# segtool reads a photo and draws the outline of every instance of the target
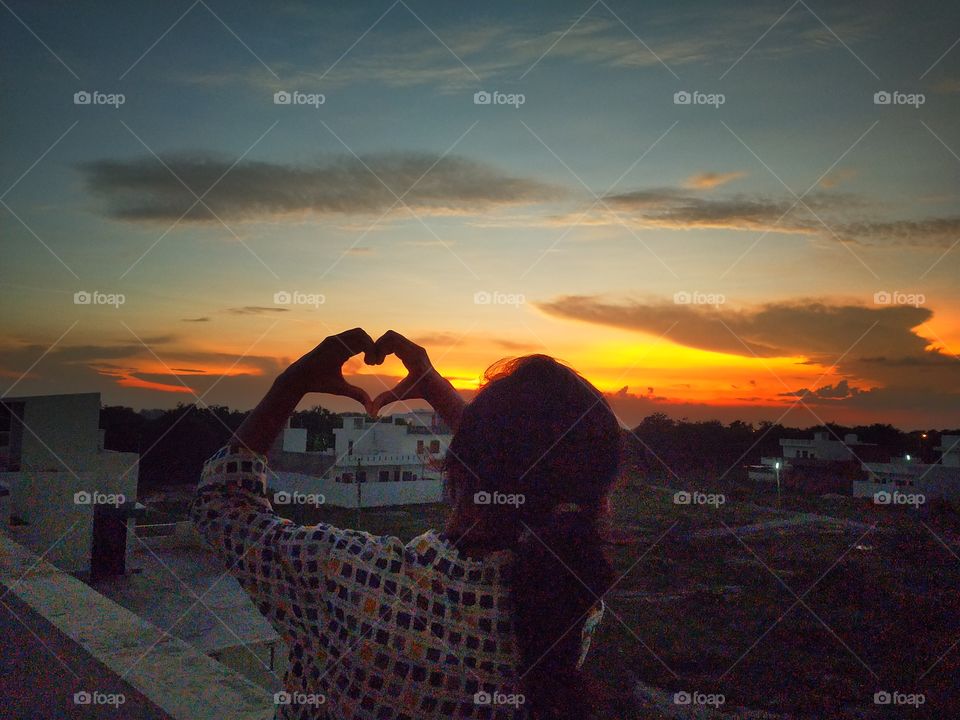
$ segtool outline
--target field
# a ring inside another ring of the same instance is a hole
[[[732,716],[782,718],[859,717],[960,717],[960,692],[954,680],[960,667],[960,648],[953,647],[960,637],[960,561],[956,536],[941,524],[910,511],[876,508],[854,498],[784,495],[779,502],[774,491],[733,483],[710,492],[724,494],[723,504],[675,504],[676,489],[652,485],[627,475],[614,495],[610,553],[620,579],[606,598],[608,612],[591,653],[588,668],[607,691],[609,705],[601,714],[623,718]],[[357,511],[321,507],[299,521],[323,521],[408,539],[429,528],[442,528],[445,507],[433,505]],[[677,691],[725,697],[723,705],[677,705],[673,701]],[[874,703],[874,694],[897,691],[896,707]],[[922,692],[923,705],[910,704]]]

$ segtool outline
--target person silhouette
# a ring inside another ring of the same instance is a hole
[[[432,365],[425,349],[392,330],[376,341],[360,328],[329,337],[285,370],[227,444],[206,462],[190,512],[198,529],[288,645],[289,660],[277,706],[277,718],[587,718],[596,698],[582,668],[604,608],[602,597],[612,583],[612,571],[603,551],[600,526],[619,462],[620,427],[602,394],[576,372],[546,354],[500,361],[489,368],[474,399],[468,404]],[[407,542],[325,524],[300,526],[275,514],[268,497],[266,452],[303,395],[310,392],[334,393],[357,400],[374,417],[389,403],[414,399],[427,400],[454,432],[443,464],[450,514],[442,531],[431,530]],[[394,353],[409,372],[404,381],[373,398],[343,378],[343,362],[361,353],[372,366]]]

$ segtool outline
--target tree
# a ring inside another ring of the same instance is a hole
[[[321,451],[333,447],[335,439],[333,429],[343,427],[343,422],[341,417],[318,405],[308,410],[294,412],[291,417],[291,427],[307,429],[307,451]]]

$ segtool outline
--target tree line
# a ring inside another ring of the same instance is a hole
[[[856,433],[860,442],[876,444],[895,457],[910,453],[924,462],[936,462],[939,454],[934,450],[943,434],[960,434],[960,430],[933,430],[904,432],[889,424],[877,424],[848,427],[835,424],[797,428],[766,422],[759,423],[675,420],[660,412],[647,417],[635,427],[624,431],[624,465],[648,477],[669,480],[673,473],[706,477],[732,476],[746,465],[758,463],[761,456],[777,456],[781,454],[779,442],[781,438],[813,438],[815,432],[827,432],[831,439],[841,440],[849,433]],[[140,453],[139,480],[142,488],[147,490],[197,482],[204,461],[226,443],[248,414],[219,405],[202,407],[192,404],[179,404],[174,409],[136,411],[126,406],[105,406],[101,408],[100,425],[105,431],[106,449]],[[342,427],[342,417],[318,405],[306,410],[293,412],[290,427],[307,428],[307,451],[321,451],[333,447],[335,428]]]
[[[180,403],[174,409],[136,411],[126,406],[102,406],[100,414],[100,427],[105,430],[104,446],[107,450],[140,453],[139,488],[148,490],[197,482],[204,461],[226,443],[248,414],[225,406],[200,406]],[[342,417],[320,406],[292,413],[290,427],[307,428],[307,451],[320,451],[333,446],[335,428],[342,427]]]

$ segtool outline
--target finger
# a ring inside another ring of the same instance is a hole
[[[375,351],[375,343],[366,331],[361,328],[354,328],[327,338],[326,342],[330,342],[334,352],[344,361],[361,352],[365,353],[365,357],[370,357]]]
[[[408,370],[420,369],[420,367],[426,359],[426,350],[394,330],[388,331],[376,341],[376,357],[382,362],[386,355],[393,354],[397,356]]]

